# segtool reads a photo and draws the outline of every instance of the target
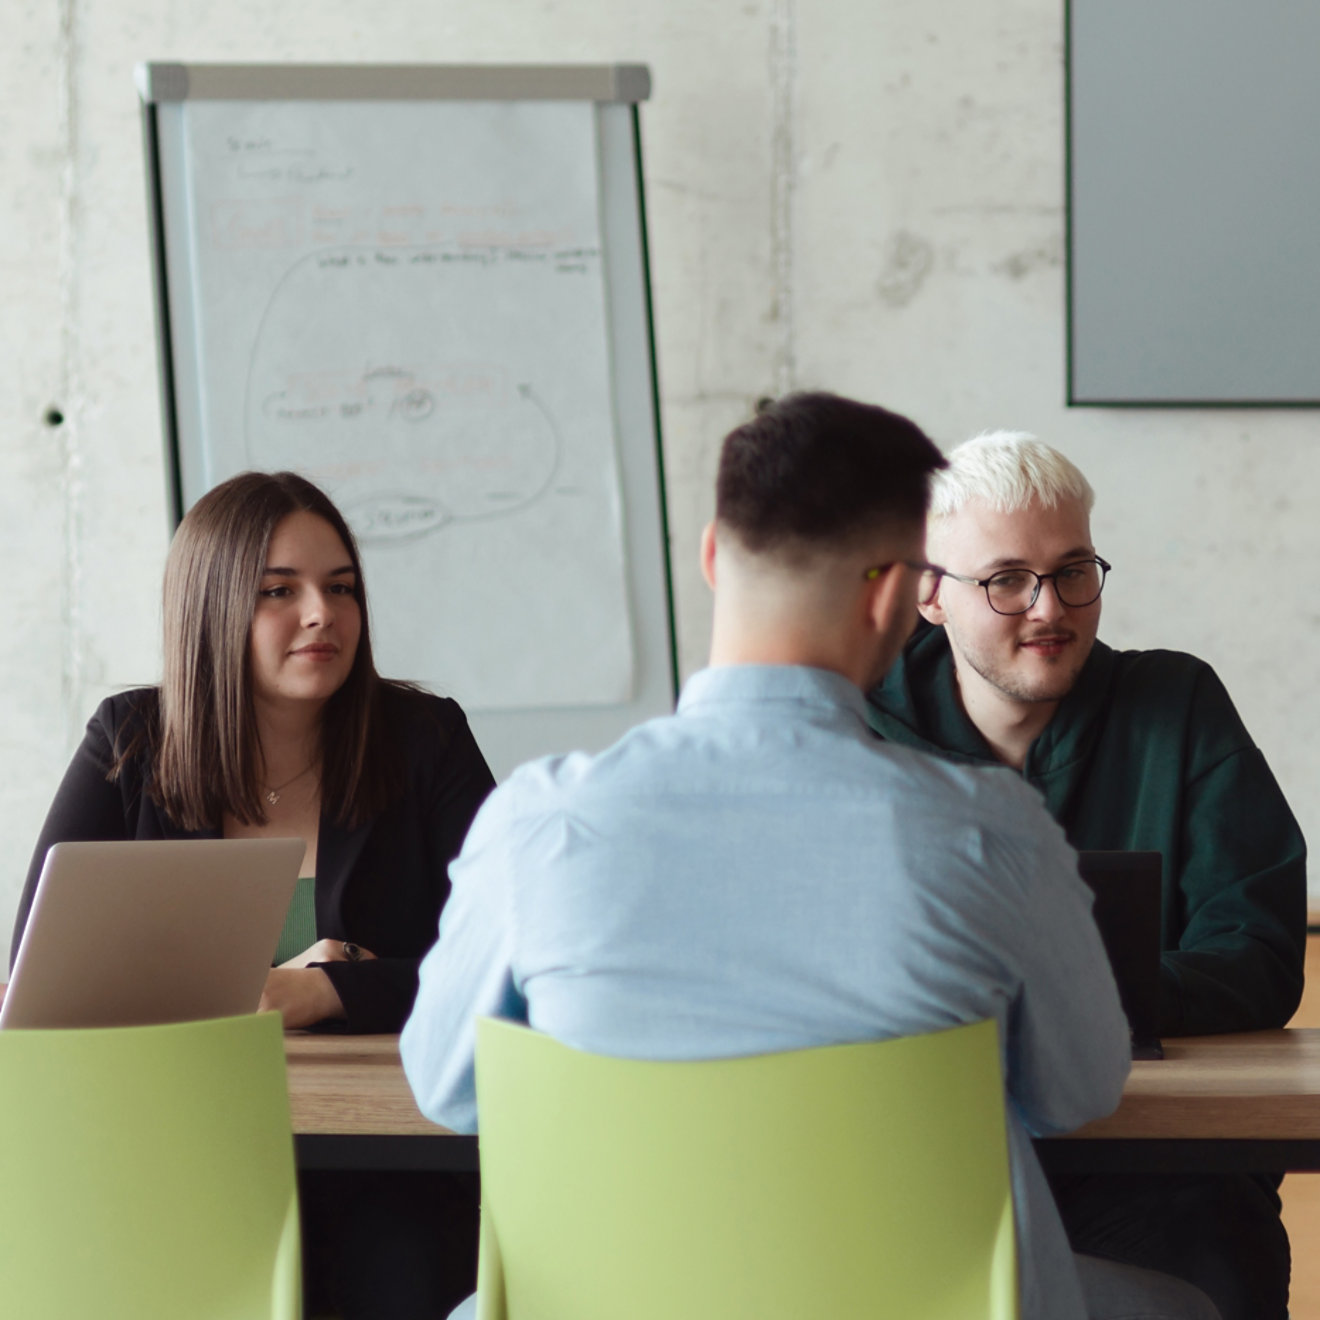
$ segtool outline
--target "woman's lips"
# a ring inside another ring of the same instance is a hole
[[[311,660],[324,662],[334,659],[339,652],[337,647],[326,644],[315,644],[293,650],[293,655]]]

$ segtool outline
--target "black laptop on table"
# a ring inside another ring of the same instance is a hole
[[[1095,894],[1093,913],[1111,963],[1123,1008],[1130,1024],[1133,1059],[1159,1059],[1165,1057],[1158,1033],[1158,1009],[1160,976],[1162,855],[1157,852],[1127,851],[1083,851],[1079,853],[1079,873]]]

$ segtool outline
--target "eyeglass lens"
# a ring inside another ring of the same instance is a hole
[[[1011,614],[1026,612],[1033,605],[1044,580],[1051,580],[1061,603],[1071,607],[1081,607],[1093,603],[1101,593],[1105,574],[1097,561],[1082,561],[1062,567],[1053,574],[1038,575],[1029,570],[1009,570],[993,575],[985,585],[990,604],[998,613]]]

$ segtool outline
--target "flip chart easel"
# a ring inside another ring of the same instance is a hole
[[[415,679],[463,704],[497,776],[537,753],[606,745],[639,720],[671,710],[677,688],[637,110],[651,83],[644,66],[246,66],[153,64],[140,66],[169,492],[176,518],[211,486],[244,469],[295,469],[324,487],[344,511],[361,543],[378,667],[388,675]]]

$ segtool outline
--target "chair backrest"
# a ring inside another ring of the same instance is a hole
[[[490,1320],[637,1320],[714,1317],[939,1320],[1010,1320],[1018,1315],[1015,1243],[1002,1081],[995,1023],[988,1021],[917,1037],[717,1061],[647,1062],[583,1054],[523,1027],[487,1019],[478,1022],[477,1078],[483,1198],[479,1315]]]
[[[31,1320],[66,1320],[80,1315],[108,1320],[249,1320],[296,1320],[300,1314],[299,1241],[293,1148],[280,1015],[267,1014],[147,1027],[0,1032],[0,1285],[5,1313]]]

